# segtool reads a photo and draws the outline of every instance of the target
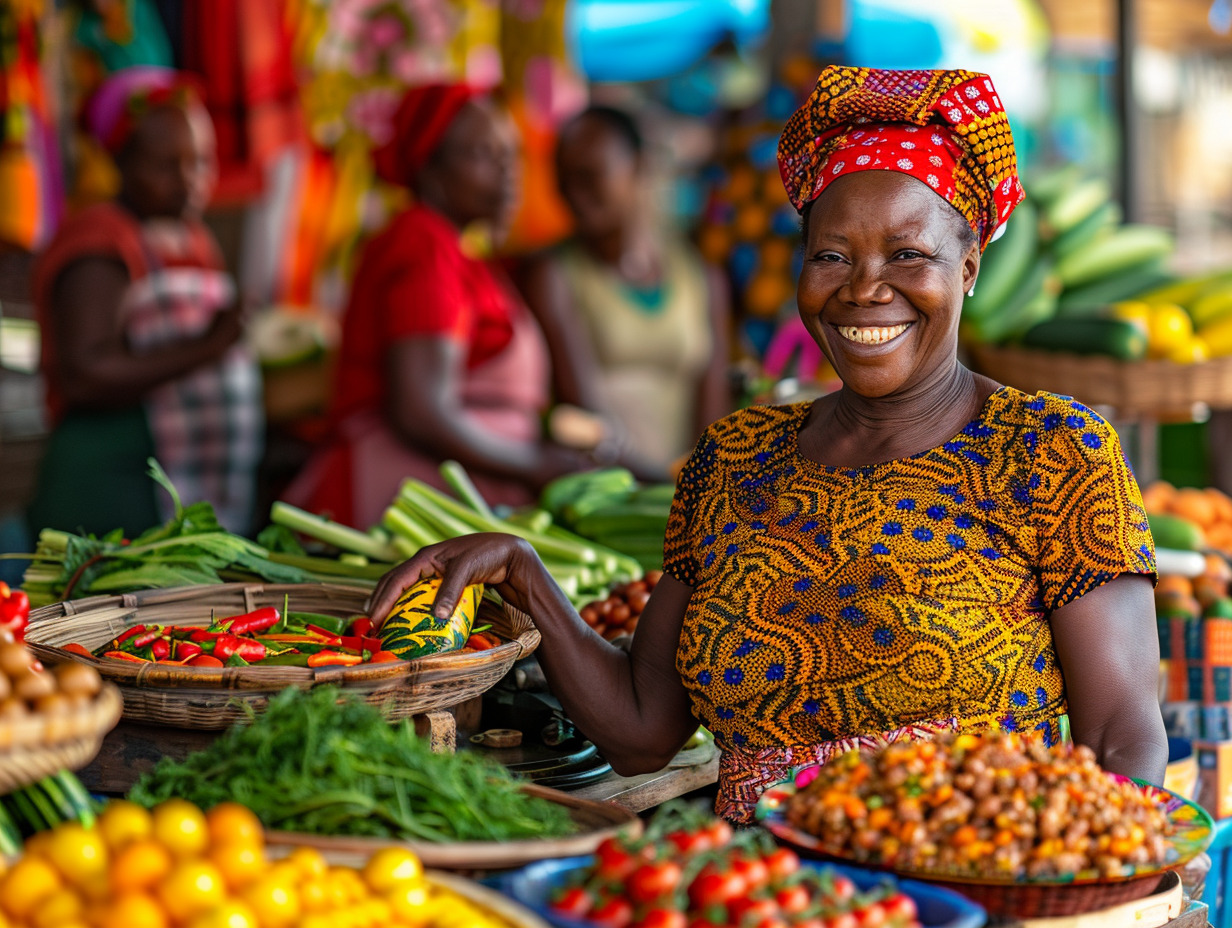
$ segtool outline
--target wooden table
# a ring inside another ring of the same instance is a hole
[[[574,796],[597,801],[609,801],[635,812],[641,812],[667,801],[716,782],[718,777],[719,759],[717,751],[701,763],[683,766],[671,766],[659,772],[631,777],[623,777],[611,772],[600,780],[569,792]]]

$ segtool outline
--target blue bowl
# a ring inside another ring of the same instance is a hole
[[[986,914],[983,909],[956,893],[910,880],[894,880],[884,874],[833,864],[802,860],[801,866],[816,868],[828,867],[850,879],[862,891],[890,880],[916,903],[921,924],[926,928],[980,928],[985,924]],[[554,891],[565,883],[577,871],[593,862],[593,855],[538,862],[504,876],[500,882],[500,890],[531,910],[557,928],[591,928],[591,923],[564,918],[552,911],[547,903]]]

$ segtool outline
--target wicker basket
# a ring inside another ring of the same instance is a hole
[[[603,840],[618,833],[638,838],[644,828],[638,815],[615,804],[582,799],[553,789],[530,784],[522,788],[528,795],[549,800],[567,809],[578,828],[577,833],[559,838],[500,842],[464,842],[436,843],[414,840],[403,841],[365,837],[322,836],[295,832],[267,832],[266,841],[272,847],[308,846],[319,850],[332,865],[360,866],[376,851],[389,846],[408,847],[418,855],[425,866],[467,874],[520,867],[539,860],[592,854]]]
[[[467,654],[445,653],[404,661],[346,667],[199,667],[96,659],[68,652],[62,647],[74,641],[94,650],[135,624],[209,625],[211,612],[221,616],[239,614],[265,606],[281,607],[288,596],[293,609],[345,617],[363,612],[367,591],[329,584],[276,585],[224,584],[101,596],[49,605],[32,612],[26,636],[30,649],[44,661],[72,659],[88,663],[118,687],[123,697],[125,719],[173,727],[210,730],[221,729],[246,717],[245,706],[260,712],[271,696],[291,685],[305,689],[330,683],[361,693],[392,720],[456,705],[489,690],[520,658],[536,649],[540,638],[528,616],[506,605],[504,610],[484,600],[476,622],[491,624],[504,643],[489,650]]]
[[[1067,884],[1060,883],[1018,884],[925,880],[930,884],[955,891],[986,909],[989,915],[1038,919],[1094,912],[1137,900],[1155,892],[1168,874],[1155,873],[1137,879],[1114,882]],[[917,874],[912,874],[911,879],[923,879]]]
[[[1004,346],[972,345],[971,350],[974,369],[1000,382],[1031,393],[1043,390],[1073,397],[1087,405],[1114,407],[1122,417],[1186,415],[1198,404],[1215,408],[1232,407],[1232,357],[1223,357],[1200,363],[1182,365],[1163,360],[1122,361],[1106,356],[1085,356]]]
[[[0,722],[0,794],[10,792],[63,769],[77,769],[85,765],[98,753],[104,736],[120,718],[122,703],[120,692],[115,686],[106,685],[90,705],[76,712],[53,718],[41,715],[29,715],[15,722]]]

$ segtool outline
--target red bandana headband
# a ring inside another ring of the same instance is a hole
[[[392,135],[386,143],[372,153],[375,172],[380,179],[392,184],[409,186],[431,157],[454,119],[465,104],[484,93],[479,88],[460,84],[435,84],[413,88],[404,95],[393,118]]]
[[[778,154],[780,173],[790,200],[800,212],[837,178],[862,170],[890,170],[910,175],[925,183],[962,214],[976,233],[982,251],[1023,197],[1008,119],[989,76],[967,71],[895,71],[833,66],[822,71],[812,96],[789,120],[780,139]]]

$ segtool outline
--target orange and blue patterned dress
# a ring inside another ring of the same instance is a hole
[[[1066,708],[1064,681],[1051,638],[1050,613],[1123,573],[1155,575],[1154,549],[1138,487],[1111,426],[1092,410],[1066,397],[1001,388],[988,398],[979,416],[947,443],[912,457],[853,469],[825,466],[801,455],[797,437],[809,414],[810,404],[752,407],[710,426],[680,475],[665,543],[665,571],[694,590],[684,621],[676,662],[698,719],[713,731],[723,752],[717,810],[734,821],[748,821],[761,791],[803,765],[822,762],[851,747],[920,736],[948,728],[1035,732],[1051,743]]]

